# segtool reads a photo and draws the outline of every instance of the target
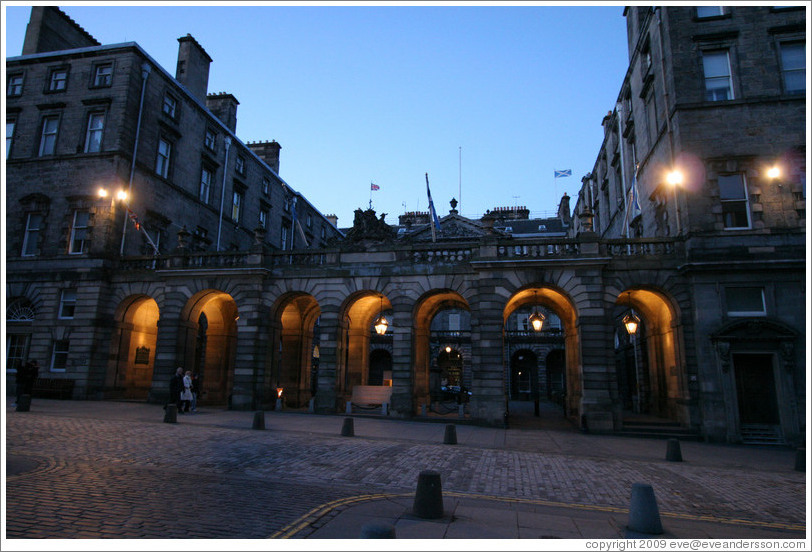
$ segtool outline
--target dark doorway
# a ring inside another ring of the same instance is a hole
[[[384,385],[384,379],[391,379],[392,361],[392,356],[387,350],[381,349],[376,349],[370,355],[370,363],[367,384],[375,386]],[[390,377],[386,378],[387,374]]]
[[[511,399],[528,401],[538,397],[538,360],[536,355],[532,350],[526,349],[515,352],[511,360]]]
[[[565,355],[563,349],[557,349],[550,352],[546,359],[547,391],[547,399],[558,404],[563,404],[566,391],[566,384]]]
[[[740,424],[765,424],[776,425],[780,423],[776,394],[773,364],[773,354],[734,354],[733,358]]]

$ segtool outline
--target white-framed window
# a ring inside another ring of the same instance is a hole
[[[237,155],[235,169],[236,167],[236,172],[242,175],[246,174],[245,173],[245,161],[244,157],[240,156],[238,156]]]
[[[53,344],[50,371],[55,372],[62,372],[66,371],[70,344],[70,340],[63,339],[61,340],[55,340]]]
[[[56,114],[44,117],[42,125],[41,136],[39,151],[39,156],[53,155],[55,152],[55,148],[59,127],[59,118]]]
[[[288,229],[284,222],[283,223],[281,229],[281,238],[280,236],[281,248],[283,250],[285,250],[287,245]]]
[[[48,89],[49,92],[58,92],[65,91],[67,87],[68,73],[67,68],[57,68],[51,70]]]
[[[306,225],[308,229],[311,229],[312,227],[312,215],[309,213],[308,212],[306,219]]]
[[[156,166],[156,171],[162,178],[167,178],[169,174],[169,167],[171,159],[172,145],[169,141],[163,138],[159,138]]]
[[[85,152],[87,153],[100,152],[104,127],[105,115],[101,112],[96,112],[89,115],[88,120],[85,147]]]
[[[108,87],[112,85],[113,67],[112,63],[102,63],[95,66],[93,82],[93,87]]]
[[[326,239],[326,229],[327,228],[323,227],[321,229],[321,238],[322,240]]]
[[[724,175],[718,175],[718,182],[724,227],[726,229],[743,229],[750,228],[750,212],[745,179],[743,174],[739,173]]]
[[[14,134],[16,126],[16,118],[7,118],[6,125],[6,158],[8,158],[13,144]]]
[[[210,193],[213,180],[213,173],[208,168],[204,167],[201,172],[201,176],[199,192],[199,200],[204,203],[208,203],[210,198]]]
[[[725,295],[727,311],[728,316],[735,317],[766,316],[766,307],[763,287],[730,286],[732,287],[725,287]]]
[[[263,178],[261,188],[261,193],[266,196],[270,196],[270,179],[267,178]]]
[[[724,15],[724,6],[712,6],[704,5],[702,6],[697,6],[696,9],[697,18],[703,18],[716,17]]]
[[[69,247],[68,254],[81,254],[85,252],[87,247],[87,241],[89,226],[89,213],[86,211],[74,211],[70,234]]]
[[[74,318],[77,299],[76,290],[74,289],[62,289],[60,297],[60,302],[58,316],[59,319],[72,319]]]
[[[213,151],[216,146],[216,134],[212,129],[207,129],[205,134],[204,141],[204,146],[208,149]]]
[[[705,86],[705,99],[708,101],[721,101],[734,99],[729,54],[729,50],[713,50],[702,52]]]
[[[268,211],[265,209],[261,209],[259,213],[259,227],[263,229],[267,228]]]
[[[14,75],[9,75],[7,85],[7,96],[19,96],[22,94],[23,84],[23,74],[18,74]]]
[[[173,119],[176,118],[177,108],[177,100],[168,93],[164,95],[162,106],[162,112],[168,116]]]
[[[7,334],[7,344],[6,356],[7,362],[6,367],[7,373],[15,373],[26,360],[30,339],[30,334]]]
[[[804,94],[806,90],[805,49],[805,43],[801,41],[794,41],[780,43],[781,61],[784,89],[787,94]]]
[[[235,223],[239,223],[241,219],[243,199],[243,193],[238,190],[234,190],[232,197],[232,203],[231,218]]]
[[[44,219],[43,215],[39,213],[29,213],[26,218],[26,224],[23,239],[22,252],[22,256],[36,256],[39,252],[39,239]]]

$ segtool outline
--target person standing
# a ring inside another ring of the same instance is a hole
[[[190,407],[193,396],[192,393],[192,384],[191,371],[186,371],[186,372],[182,379],[182,389],[180,397],[180,403],[178,408],[178,412],[190,412]]]
[[[168,404],[177,404],[179,414],[181,411],[180,395],[183,389],[183,367],[178,367],[175,374],[172,377],[170,381],[170,394]]]

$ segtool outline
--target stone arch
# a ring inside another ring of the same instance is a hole
[[[233,388],[236,359],[237,325],[239,314],[236,302],[231,295],[218,289],[209,288],[197,292],[187,300],[180,313],[181,331],[179,335],[178,352],[178,366],[190,371],[198,370],[200,393],[197,403],[205,405],[230,405]]]
[[[149,396],[154,374],[158,327],[160,312],[158,304],[151,296],[139,293],[124,297],[115,308],[113,315],[113,328],[107,365],[104,377],[104,397],[109,398],[121,398],[146,400]]]

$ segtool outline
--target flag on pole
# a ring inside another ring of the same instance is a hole
[[[429,184],[428,175],[426,172],[427,194],[428,194],[429,208],[432,219],[437,230],[441,230],[440,223],[439,219],[436,213],[431,194]]]
[[[554,170],[554,178],[567,177],[571,176],[573,174],[572,173],[571,169],[567,169],[563,170]]]
[[[379,185],[377,185],[373,183],[371,183],[371,188],[370,186],[371,191],[377,191],[380,189]]]
[[[636,181],[636,174],[633,176],[631,186],[628,192],[626,211],[624,219],[624,231],[628,237],[630,234],[630,226],[637,218],[641,216],[642,212],[639,202]]]
[[[131,209],[127,208],[127,212],[129,217],[134,225],[136,230],[140,230],[140,223],[137,217],[137,216]]]

